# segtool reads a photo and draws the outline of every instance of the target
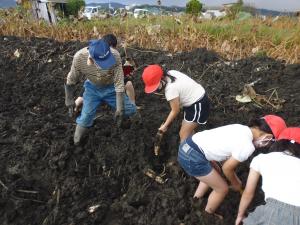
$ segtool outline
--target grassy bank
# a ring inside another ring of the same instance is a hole
[[[171,17],[154,17],[141,19],[127,18],[113,18],[101,20],[83,21],[69,22],[71,21],[62,21],[57,26],[52,26],[42,21],[36,21],[15,11],[0,11],[0,35],[9,35],[27,37],[31,36],[52,38],[60,41],[77,40],[84,41],[101,36],[103,34],[113,32],[124,40],[129,46],[134,45],[145,48],[157,49],[161,49],[172,52],[187,51],[201,47],[216,51],[228,59],[237,59],[253,55],[267,55],[274,58],[285,60],[289,63],[300,63],[300,20],[296,18],[282,17],[275,21],[270,18],[264,21],[257,18],[253,18],[242,21],[224,19],[220,21],[196,21],[190,18],[184,17],[177,18]]]

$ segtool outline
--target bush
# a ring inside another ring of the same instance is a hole
[[[200,12],[202,8],[202,3],[201,5],[200,1],[196,0],[190,0],[186,5],[186,13],[191,14],[195,16],[197,16]]]
[[[68,15],[72,15],[77,17],[78,15],[79,10],[83,7],[85,6],[85,0],[68,0],[66,8],[67,10]]]
[[[237,3],[236,3],[232,6],[228,12],[228,17],[231,19],[236,19],[237,16],[239,12],[241,12],[243,8],[243,0],[238,0]]]

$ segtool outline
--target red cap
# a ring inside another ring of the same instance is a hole
[[[299,144],[300,144],[300,128],[298,127],[290,127],[285,129],[284,129],[279,136],[278,140],[280,140],[284,139],[296,142]]]
[[[274,115],[267,115],[263,117],[270,128],[271,129],[275,139],[278,139],[279,136],[282,131],[287,127],[285,122],[281,117]]]
[[[159,86],[161,79],[163,75],[163,71],[160,65],[150,65],[146,67],[143,72],[142,77],[143,80],[145,85],[145,93],[151,93],[155,91]]]

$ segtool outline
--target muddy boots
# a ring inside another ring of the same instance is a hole
[[[74,145],[79,145],[81,142],[83,138],[86,134],[88,130],[88,128],[81,127],[81,126],[77,124],[76,129],[74,135]]]

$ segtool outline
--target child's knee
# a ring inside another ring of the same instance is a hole
[[[223,193],[225,195],[229,192],[229,188],[227,184],[224,182],[224,184],[220,184],[218,187],[214,188],[215,191],[219,193]]]
[[[227,184],[225,182],[220,188],[220,192],[224,193],[225,195],[229,192],[229,188]]]

